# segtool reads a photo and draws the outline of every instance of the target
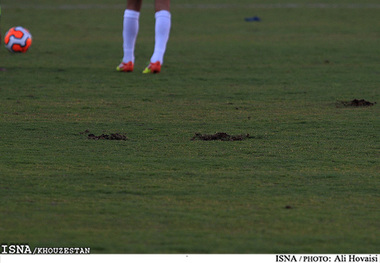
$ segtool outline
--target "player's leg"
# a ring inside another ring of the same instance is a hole
[[[127,0],[127,8],[125,9],[129,10],[133,10],[137,12],[140,12],[142,4],[142,0]]]
[[[138,33],[139,27],[139,18],[142,2],[142,0],[127,0],[127,7],[124,13],[123,26],[123,49],[124,55],[121,64],[117,68],[118,71],[125,72],[129,72],[133,71],[135,57],[134,56],[135,45]]]
[[[158,12],[162,10],[165,10],[170,12],[170,0],[155,0],[155,12]]]
[[[163,60],[166,49],[167,44],[169,37],[171,25],[170,0],[155,0],[155,12],[156,10],[155,17],[156,20],[155,25],[155,43],[154,52],[152,56],[150,61],[150,65],[142,73],[159,73],[161,70],[161,65],[163,64]]]

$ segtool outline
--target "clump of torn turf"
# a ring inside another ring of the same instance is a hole
[[[377,103],[375,102],[370,102],[363,99],[355,99],[351,101],[340,101],[337,105],[337,106],[350,107],[366,107],[373,106]]]
[[[88,134],[88,139],[99,140],[127,140],[127,137],[125,135],[116,133],[114,134],[109,134],[111,135],[106,134],[102,134],[98,136],[97,136],[93,134]]]
[[[102,134],[98,136],[95,135],[89,132],[91,131],[87,130],[79,134],[88,134],[87,138],[89,139],[96,140],[126,140],[128,139],[124,134],[114,133],[109,134],[111,135],[106,134]]]
[[[196,133],[194,137],[190,140],[194,140],[213,141],[217,140],[224,141],[242,141],[242,140],[250,138],[249,134],[234,135],[230,135],[226,133],[218,132],[220,133],[212,134],[204,134]]]

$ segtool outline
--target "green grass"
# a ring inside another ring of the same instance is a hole
[[[10,55],[3,47],[0,52],[0,66],[8,69],[0,74],[0,219],[0,243],[27,243],[34,247],[91,247],[92,253],[378,253],[380,245],[379,179],[380,121],[379,105],[365,108],[336,107],[337,101],[360,99],[380,102],[380,84],[378,8],[346,8],[347,0],[336,1],[340,8],[309,8],[313,1],[291,1],[305,5],[298,8],[247,8],[246,4],[266,4],[266,1],[242,1],[229,8],[214,8],[231,1],[210,1],[207,8],[190,8],[184,0],[172,4],[173,24],[162,74],[147,76],[140,74],[153,51],[154,15],[150,2],[142,10],[136,53],[136,73],[119,75],[114,69],[122,56],[121,39],[123,6],[117,1],[107,1],[111,6],[104,8],[58,8],[62,5],[103,4],[100,0],[69,3],[65,1],[25,1],[26,7],[3,0],[2,31],[19,24],[29,29],[33,36],[33,47],[24,55]],[[251,139],[237,142],[208,142],[190,140],[197,132],[208,133],[251,134]],[[95,141],[86,139],[85,129],[97,134],[119,132],[127,135],[128,141]],[[246,23],[243,18],[256,15],[262,17],[262,22]],[[374,4],[378,2],[366,0],[360,4]]]

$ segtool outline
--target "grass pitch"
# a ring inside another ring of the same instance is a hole
[[[0,52],[0,65],[8,70],[0,73],[0,197],[0,240],[2,244],[19,243],[42,247],[90,247],[93,253],[378,253],[380,228],[379,157],[380,106],[364,107],[345,107],[339,102],[357,99],[379,102],[380,64],[378,13],[380,8],[376,1],[366,0],[354,5],[347,1],[318,1],[292,1],[292,5],[276,2],[242,0],[232,4],[227,1],[177,1],[172,5],[173,24],[162,74],[145,76],[141,73],[153,51],[154,17],[152,2],[146,2],[142,11],[136,51],[136,68],[134,73],[124,74],[114,71],[122,56],[121,39],[123,5],[118,1],[49,1],[3,1],[2,30],[18,25],[28,28],[34,37],[30,52],[20,55],[10,55],[3,47]],[[211,141],[191,140],[196,133],[213,134],[217,132],[251,135],[248,139],[240,141]],[[125,141],[89,140],[85,130],[97,135],[119,133],[129,138]],[[260,16],[261,22],[245,22],[245,17]]]

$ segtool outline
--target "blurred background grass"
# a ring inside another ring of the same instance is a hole
[[[140,72],[145,66],[153,50],[154,16],[151,2],[146,2],[142,11],[136,54],[136,73],[120,74],[114,70],[122,57],[121,38],[123,5],[118,1],[71,1],[3,1],[2,30],[18,24],[28,28],[33,36],[33,47],[24,55],[10,55],[2,47],[0,65],[8,70],[0,73],[0,143],[1,214],[0,243],[28,243],[32,246],[70,246],[91,247],[93,253],[375,253],[379,245],[379,136],[379,109],[377,105],[366,108],[335,107],[337,102],[363,98],[372,102],[379,101],[379,34],[377,1],[367,1],[354,5],[342,0],[338,2],[318,1],[328,6],[314,6],[314,1],[292,1],[296,6],[283,5],[282,1],[242,1],[232,4],[228,1],[178,1],[172,5],[173,25],[163,70],[160,75],[143,76]],[[239,142],[207,142],[190,140],[196,132],[205,133],[226,132],[230,134],[249,133],[253,138]],[[94,141],[86,139],[85,129],[95,134],[120,132],[127,135],[129,141]],[[244,18],[259,15],[261,22],[245,22]]]

